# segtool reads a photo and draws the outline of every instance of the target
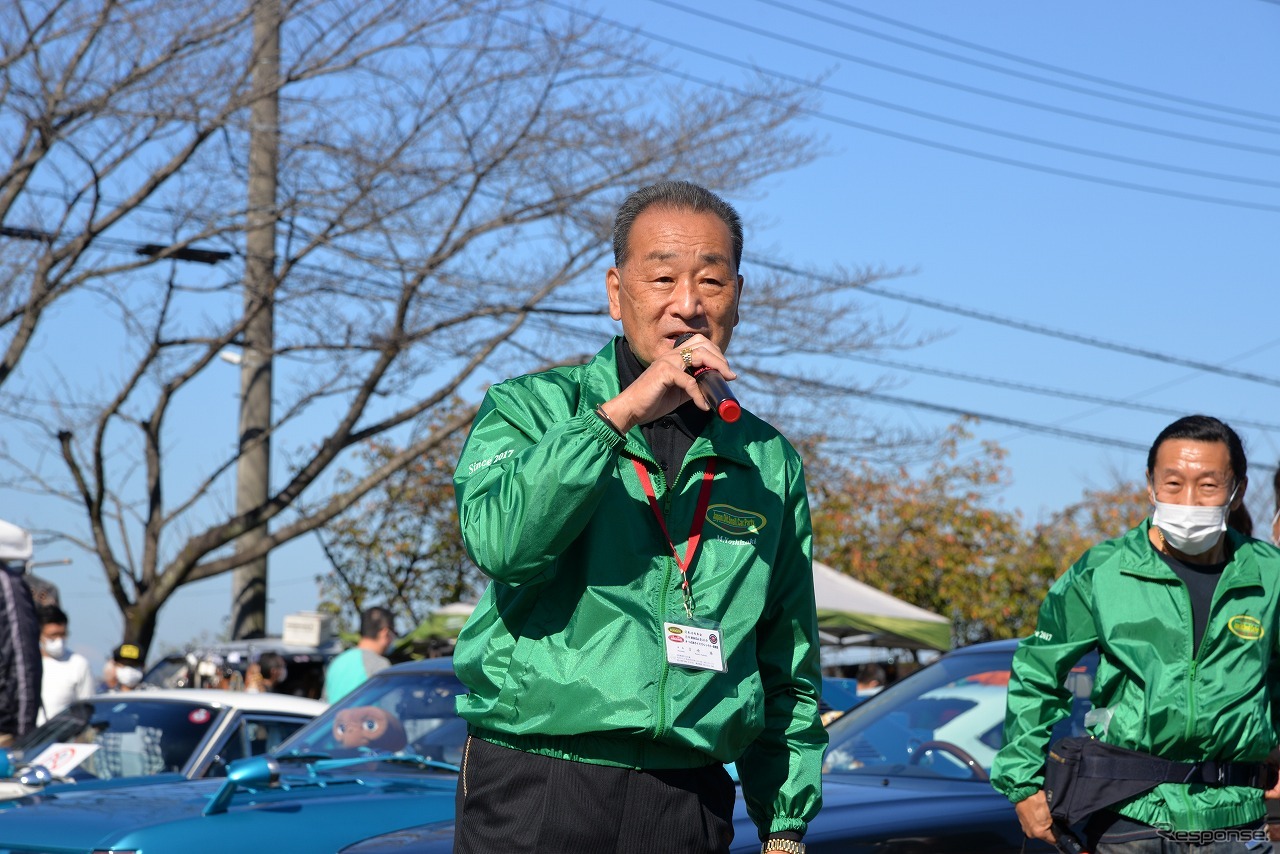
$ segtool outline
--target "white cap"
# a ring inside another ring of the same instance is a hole
[[[0,520],[0,561],[13,562],[22,562],[29,561],[33,554],[33,541],[29,532],[7,521]]]

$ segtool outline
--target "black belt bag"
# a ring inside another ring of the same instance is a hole
[[[1207,761],[1192,763],[1175,762],[1144,753],[1121,748],[1087,737],[1066,737],[1053,744],[1047,756],[1044,788],[1052,816],[1069,826],[1085,819],[1092,813],[1146,792],[1165,782],[1202,784],[1211,787],[1243,786],[1267,789],[1274,785],[1275,767],[1262,763],[1250,763]]]

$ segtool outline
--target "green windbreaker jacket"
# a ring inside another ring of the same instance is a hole
[[[454,477],[463,540],[473,560],[493,580],[459,637],[455,669],[471,692],[459,698],[458,711],[474,734],[507,747],[584,762],[638,768],[694,767],[736,761],[749,813],[761,832],[804,831],[821,804],[821,763],[827,737],[819,718],[820,673],[811,561],[811,527],[802,467],[797,453],[776,430],[747,412],[733,425],[717,419],[695,440],[673,485],[668,485],[638,426],[623,441],[593,411],[620,391],[613,342],[585,365],[519,377],[492,387],[477,415]],[[669,531],[683,559],[707,460],[714,460],[714,476],[699,549],[689,575],[696,618],[718,624],[727,673],[688,669],[667,664],[662,621],[686,622],[678,568],[630,459],[646,464]]]
[[[1108,743],[1178,761],[1222,760],[1260,762],[1278,745],[1277,724],[1280,708],[1280,624],[1280,549],[1229,530],[1231,557],[1213,595],[1209,622],[1197,656],[1193,657],[1191,601],[1185,585],[1160,557],[1148,540],[1149,519],[1123,536],[1092,548],[1052,586],[1040,610],[1037,631],[1021,643],[1014,659],[1003,745],[995,760],[991,783],[1015,804],[1042,788],[1045,753],[1052,726],[1068,714],[1069,698],[1062,684],[1073,663],[1095,646],[1101,657],[1091,698],[1096,709],[1110,710],[1110,722],[1090,725],[1091,734]],[[1261,820],[1265,813],[1261,789],[1165,783],[1113,809],[1136,821],[1180,831],[1212,830]]]

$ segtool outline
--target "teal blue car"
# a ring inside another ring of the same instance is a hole
[[[454,698],[465,691],[447,658],[398,665],[381,672],[299,730],[271,753],[230,763],[224,777],[152,785],[78,790],[72,785],[0,803],[0,850],[10,854],[117,854],[179,851],[189,854],[233,851],[237,854],[280,854],[284,852],[331,852],[369,836],[453,817],[457,772],[466,738],[465,724],[456,716]]]

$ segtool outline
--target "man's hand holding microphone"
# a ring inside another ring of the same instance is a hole
[[[737,402],[725,381],[737,378],[720,349],[702,334],[686,332],[675,338],[671,352],[663,354],[653,361],[636,380],[616,397],[602,405],[602,409],[615,426],[624,434],[637,424],[649,423],[670,413],[688,400],[692,400],[702,410],[715,412],[726,421],[736,421],[740,412]]]

